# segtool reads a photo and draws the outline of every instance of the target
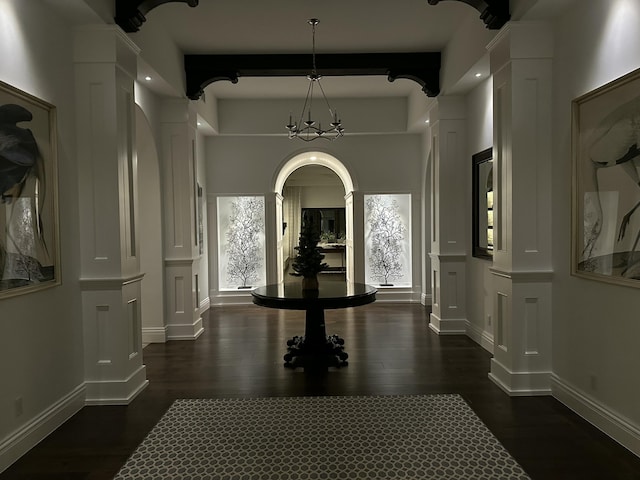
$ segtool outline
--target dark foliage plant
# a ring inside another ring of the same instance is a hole
[[[292,264],[293,271],[292,276],[313,277],[323,270],[327,268],[328,264],[321,262],[324,258],[317,246],[320,239],[321,229],[321,216],[316,212],[305,212],[303,219],[299,241],[299,245],[294,249],[298,252]]]

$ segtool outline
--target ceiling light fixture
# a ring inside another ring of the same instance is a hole
[[[145,76],[145,80],[147,81],[151,81],[153,79],[149,76]]]
[[[310,82],[302,111],[299,120],[294,122],[290,113],[289,122],[286,126],[289,133],[289,138],[297,138],[307,142],[320,138],[330,140],[334,140],[342,136],[344,131],[337,112],[331,108],[320,81],[322,76],[317,73],[316,65],[315,44],[315,28],[320,20],[313,18],[307,21],[312,27],[312,68],[311,72],[307,77]],[[316,83],[319,88],[329,111],[331,128],[324,130],[321,123],[312,119],[312,110],[314,87]]]

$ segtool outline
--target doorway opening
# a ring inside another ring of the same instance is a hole
[[[353,281],[353,200],[354,184],[351,176],[346,167],[337,158],[322,152],[312,151],[297,155],[286,162],[277,175],[275,188],[276,196],[276,208],[277,256],[278,282],[286,281],[298,242],[303,209],[319,209],[323,215],[322,232],[320,246],[325,257],[324,261],[330,265],[326,275],[339,275],[342,280]]]
[[[160,164],[152,129],[148,120],[142,109],[136,104],[136,147],[138,167],[137,184],[139,205],[138,209],[139,213],[140,269],[145,274],[141,284],[142,312],[142,343],[164,343],[166,339],[166,333],[164,299],[164,262],[162,238],[162,226]]]

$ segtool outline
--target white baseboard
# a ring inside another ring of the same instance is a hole
[[[199,315],[192,323],[186,324],[182,324],[172,323],[167,326],[167,340],[196,340],[204,331],[202,323],[202,319]]]
[[[212,291],[210,295],[210,306],[240,305],[249,305],[253,304],[251,293],[251,290],[244,290],[234,291],[230,290],[228,291]]]
[[[552,373],[551,378],[552,395],[563,404],[636,455],[640,457],[640,426],[634,424],[628,419],[612,411],[602,404],[564,381],[556,375]]]
[[[165,343],[167,339],[167,330],[166,326],[164,327],[142,327],[142,344],[157,343]]]
[[[146,369],[145,365],[141,365],[128,377],[124,379],[96,381],[85,381],[86,394],[85,405],[128,405],[148,386],[149,382],[146,378]]]
[[[506,393],[511,396],[542,396],[551,395],[550,378],[551,372],[545,371],[513,371],[506,366],[501,364],[495,357],[491,359],[491,370],[488,377],[492,381]]]
[[[83,383],[38,415],[22,427],[8,436],[0,442],[0,472],[4,471],[12,464],[64,423],[82,408],[85,403],[85,387]]]
[[[142,341],[143,345],[154,343],[165,343],[169,339],[174,340],[178,339],[187,340],[193,340],[199,337],[203,332],[201,315],[210,308],[210,299],[207,297],[199,303],[197,312],[199,317],[193,325],[176,325],[160,327],[142,327]]]
[[[467,332],[466,327],[467,319],[442,319],[432,312],[430,316],[429,328],[439,335],[465,335]]]
[[[404,287],[377,287],[376,302],[385,303],[420,303],[421,297],[419,292],[414,291],[410,288]]]
[[[212,307],[217,306],[245,306],[252,305],[253,303],[251,298],[236,297],[228,296],[220,296],[215,298],[211,305]]]
[[[466,323],[466,332],[469,337],[481,346],[490,353],[493,354],[494,350],[494,340],[492,335],[488,332],[484,330],[472,323],[467,320]]]
[[[202,315],[205,311],[209,309],[210,305],[210,299],[207,295],[207,297],[203,299],[200,303],[199,308],[199,314]]]
[[[432,306],[432,294],[428,294],[422,293],[420,297],[420,303],[424,306]]]

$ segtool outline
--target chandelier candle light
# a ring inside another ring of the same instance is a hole
[[[307,142],[320,138],[330,140],[334,140],[342,136],[344,131],[337,112],[331,108],[320,81],[322,77],[317,72],[316,66],[315,45],[315,28],[320,20],[313,18],[307,21],[312,27],[312,71],[307,77],[310,82],[304,104],[299,121],[295,122],[290,114],[289,118],[289,122],[286,126],[289,133],[289,138],[298,138]],[[312,113],[311,111],[313,100],[314,87],[316,82],[320,90],[328,108],[331,120],[330,125],[332,127],[324,131],[320,122],[316,125],[316,121],[312,119]]]

